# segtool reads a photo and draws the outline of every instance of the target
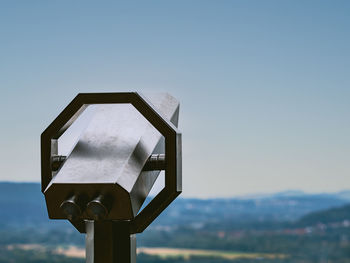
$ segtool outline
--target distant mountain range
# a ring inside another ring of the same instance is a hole
[[[346,190],[348,191],[342,191],[336,194],[339,198],[350,201],[350,190]]]
[[[315,196],[320,196],[333,198],[334,197],[348,201],[350,201],[350,190],[344,190],[339,192],[329,193],[307,193],[303,191],[299,190],[286,190],[288,191],[283,191],[275,193],[265,194],[264,193],[260,194],[254,194],[244,195],[236,197],[236,198],[241,199],[265,199],[272,198],[289,197],[296,198],[294,197],[310,196],[317,197]]]
[[[327,209],[344,206],[349,203],[350,191],[345,191],[333,194],[306,194],[300,191],[289,191],[269,195],[232,198],[205,199],[183,198],[179,198],[173,203],[170,206],[152,225],[153,227],[186,225],[196,227],[209,222],[220,224],[221,220],[232,222],[253,221],[295,221],[310,213]],[[0,225],[19,225],[23,226],[28,225],[39,224],[43,227],[51,227],[60,226],[67,223],[63,221],[49,221],[44,198],[41,192],[39,183],[11,183],[5,182],[0,184]]]

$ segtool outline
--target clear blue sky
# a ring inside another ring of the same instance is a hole
[[[123,1],[1,1],[0,6],[0,88],[1,92],[0,115],[0,180],[40,181],[39,135],[78,92],[129,91],[168,91],[181,101],[180,129],[183,133],[184,167],[184,196],[209,197],[297,189],[313,192],[336,191],[350,188],[350,14],[350,1]]]

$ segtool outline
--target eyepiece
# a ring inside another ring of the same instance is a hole
[[[110,203],[105,196],[101,195],[98,196],[98,197],[91,201],[87,204],[87,212],[89,217],[95,220],[102,220],[106,218],[107,218],[110,208]]]
[[[67,218],[67,219],[72,220],[79,218],[82,213],[82,210],[80,204],[79,206],[78,197],[75,195],[72,196],[61,203],[60,208],[62,212]]]

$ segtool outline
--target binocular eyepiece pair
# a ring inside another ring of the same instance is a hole
[[[86,212],[88,218],[95,220],[102,220],[106,218],[111,208],[112,202],[111,197],[103,195],[99,195],[95,198],[89,202],[87,197],[83,195],[72,195],[61,203],[60,208],[62,212],[69,220],[73,221],[79,219],[84,212]]]

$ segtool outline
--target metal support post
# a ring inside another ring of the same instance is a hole
[[[130,225],[129,221],[90,221],[86,221],[86,263],[136,263],[136,238],[135,234],[130,234]]]

